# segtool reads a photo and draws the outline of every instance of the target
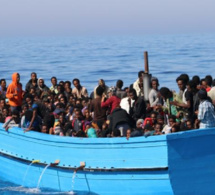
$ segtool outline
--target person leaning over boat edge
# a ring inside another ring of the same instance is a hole
[[[20,77],[19,73],[13,73],[12,76],[12,83],[10,83],[7,89],[6,96],[9,100],[9,104],[11,108],[11,111],[16,110],[21,111],[22,102],[24,91],[22,90],[22,86],[20,82]]]

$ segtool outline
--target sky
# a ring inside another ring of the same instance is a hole
[[[206,0],[202,1],[198,0],[0,0],[0,36],[54,36],[63,35],[67,36],[76,35],[103,35],[152,34],[196,33],[215,33],[215,11],[214,13],[215,4],[215,0]]]

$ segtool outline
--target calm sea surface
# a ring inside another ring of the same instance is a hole
[[[136,80],[138,71],[143,70],[144,68],[143,52],[148,50],[149,60],[149,69],[151,74],[159,79],[160,83],[160,87],[165,86],[171,89],[178,90],[174,79],[182,73],[186,73],[191,76],[198,75],[202,78],[209,74],[215,77],[215,34],[190,34],[188,35],[166,35],[138,36],[84,37],[47,37],[9,38],[0,38],[0,78],[5,78],[9,84],[11,81],[11,76],[13,72],[19,72],[21,76],[21,81],[24,86],[30,78],[30,73],[34,71],[39,77],[43,77],[47,86],[51,86],[50,77],[55,76],[60,80],[68,80],[72,81],[75,78],[79,78],[82,84],[91,92],[96,85],[99,79],[103,78],[108,86],[114,86],[118,79],[124,80],[124,87],[128,86]],[[23,194],[30,193],[32,191],[18,188],[13,184],[0,180],[0,194]]]

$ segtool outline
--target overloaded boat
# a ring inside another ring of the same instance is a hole
[[[6,132],[0,123],[0,178],[18,185],[30,188],[40,187],[42,189],[48,189],[61,192],[71,192],[97,194],[193,194],[215,194],[215,129],[207,129],[187,131],[165,135],[144,137],[144,136],[127,139],[123,137],[121,138],[78,138],[64,137],[40,133],[32,131],[24,133],[22,129],[15,127]]]

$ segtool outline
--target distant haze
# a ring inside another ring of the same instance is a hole
[[[0,0],[0,36],[47,36],[64,35],[68,36],[73,35],[93,35],[126,34],[175,33],[192,33],[215,32],[215,27],[214,23],[215,17],[215,0],[206,0],[202,1],[196,0]]]

